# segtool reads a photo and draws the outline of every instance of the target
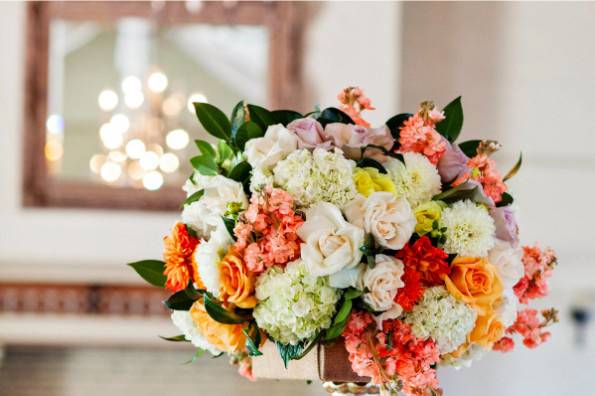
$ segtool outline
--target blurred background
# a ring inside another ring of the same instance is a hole
[[[441,369],[440,378],[447,395],[590,394],[595,387],[595,325],[588,318],[595,305],[595,251],[593,240],[595,177],[595,90],[594,3],[357,3],[261,3],[188,1],[177,3],[0,3],[0,121],[0,292],[0,395],[52,396],[97,395],[225,394],[322,395],[317,383],[264,381],[248,385],[224,359],[203,358],[186,366],[194,351],[156,338],[176,333],[160,303],[161,293],[145,287],[124,263],[142,258],[161,257],[162,239],[176,219],[180,185],[189,172],[186,162],[193,151],[192,140],[206,136],[188,108],[189,101],[207,101],[229,112],[240,98],[271,107],[293,107],[305,111],[316,105],[335,105],[337,91],[348,85],[362,86],[377,108],[367,116],[376,125],[399,112],[414,111],[422,100],[433,99],[440,107],[461,94],[466,117],[461,139],[487,138],[500,140],[499,164],[505,172],[523,150],[523,169],[510,183],[518,205],[523,243],[541,242],[557,249],[560,263],[551,282],[551,294],[539,304],[559,308],[561,319],[548,343],[534,351],[519,348],[509,355],[494,353],[464,370]]]

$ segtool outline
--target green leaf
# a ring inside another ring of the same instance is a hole
[[[301,359],[309,353],[318,343],[324,332],[325,331],[320,331],[303,351],[296,357],[292,360],[299,360]]]
[[[167,280],[166,276],[163,274],[165,267],[165,262],[158,260],[143,260],[138,262],[128,263],[129,267],[130,266],[146,281],[152,285],[163,288]]]
[[[236,223],[237,222],[233,219],[228,217],[222,217],[222,219],[227,230],[229,234],[233,239],[234,241],[236,240],[236,236],[235,235],[234,230]]]
[[[454,203],[454,202],[467,199],[472,201],[476,203],[485,204],[487,205],[491,203],[481,192],[478,186],[469,182],[465,182],[451,189],[434,196],[431,200],[438,201],[442,201],[448,204]]]
[[[229,173],[227,177],[231,179],[239,182],[243,182],[247,180],[250,176],[251,166],[247,161],[243,161],[234,167]]]
[[[323,127],[330,123],[338,123],[351,124],[355,124],[353,120],[344,112],[334,107],[330,107],[323,110],[317,120],[320,122]]]
[[[229,141],[231,137],[231,125],[225,114],[220,110],[214,106],[208,103],[194,103],[195,112],[199,120],[207,132],[216,137],[224,140]]]
[[[203,156],[215,158],[217,153],[216,152],[216,151],[211,144],[206,141],[202,140],[195,140],[195,143],[198,148]]]
[[[261,356],[262,354],[259,349],[261,342],[261,337],[259,329],[255,321],[251,321],[247,328],[243,328],[242,331],[246,337],[246,341],[245,345],[249,355],[252,356]]]
[[[302,352],[304,347],[302,342],[295,345],[287,344],[283,344],[277,341],[276,344],[279,353],[284,363],[285,368],[287,368],[289,361],[297,358]]]
[[[521,153],[516,163],[510,171],[504,176],[503,181],[506,181],[510,179],[515,176],[518,171],[520,170],[522,163],[522,153]]]
[[[352,288],[350,288],[346,290],[343,295],[343,298],[347,300],[352,300],[361,296],[364,294],[363,291]]]
[[[454,142],[458,137],[462,129],[464,117],[462,108],[461,97],[459,96],[447,105],[444,109],[445,119],[436,125],[436,130],[451,142]]]
[[[241,124],[245,123],[245,101],[241,100],[243,101],[238,102],[232,111],[231,118],[231,135],[234,140],[237,131]]]
[[[196,170],[203,175],[210,176],[214,176],[218,174],[218,168],[213,158],[207,157],[203,155],[199,156],[192,157],[190,161],[195,170]]]
[[[160,338],[167,341],[176,342],[189,342],[185,337],[184,335],[178,335],[169,337],[159,336],[159,338]]]
[[[385,124],[389,129],[392,135],[395,140],[392,150],[398,149],[400,145],[399,141],[400,135],[400,129],[403,125],[406,120],[413,116],[413,114],[407,113],[402,113],[394,116],[385,122]]]
[[[352,300],[349,299],[345,299],[339,310],[336,315],[334,321],[336,323],[338,323],[346,321],[351,311],[353,305]]]
[[[202,189],[194,193],[187,197],[185,201],[183,202],[182,207],[192,204],[194,202],[198,201],[204,194],[204,189]]]
[[[182,290],[177,292],[164,301],[164,305],[169,309],[174,310],[179,310],[188,311],[196,300],[199,298],[187,292],[187,290]]]
[[[191,359],[183,363],[185,364],[189,364],[193,363],[199,358],[203,356],[206,351],[206,350],[199,348],[198,347],[195,353]]]
[[[235,143],[240,150],[244,150],[245,145],[248,140],[264,136],[264,132],[262,128],[255,122],[251,121],[247,121],[240,126],[235,137]]]
[[[473,157],[478,154],[477,153],[477,149],[481,143],[483,141],[479,140],[468,140],[470,141],[466,141],[459,144],[459,147],[464,154],[468,157]]]
[[[234,311],[228,310],[222,307],[218,301],[212,297],[208,293],[204,293],[204,302],[205,308],[210,317],[214,320],[220,323],[227,324],[239,324],[244,323],[250,320],[250,315]]]
[[[275,119],[270,111],[262,107],[255,105],[249,104],[247,105],[249,112],[249,119],[254,122],[258,124],[264,132],[270,125],[275,124]]]
[[[297,119],[303,118],[303,115],[295,111],[289,110],[276,110],[271,112],[271,115],[275,122],[275,124],[281,124],[286,126],[293,121]]]
[[[232,148],[223,140],[219,140],[218,142],[217,149],[217,161],[218,163],[222,163],[227,160],[233,159],[234,155],[234,152]]]
[[[363,158],[357,162],[357,167],[362,168],[369,167],[377,169],[380,173],[384,174],[388,173],[384,166],[377,161],[371,158]]]
[[[497,207],[501,207],[511,205],[514,201],[513,197],[508,193],[504,192],[502,195],[501,201],[499,201],[496,205]]]

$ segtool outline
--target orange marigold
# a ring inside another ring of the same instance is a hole
[[[197,265],[194,259],[194,253],[199,242],[197,238],[189,234],[186,227],[183,223],[176,223],[172,231],[172,236],[164,236],[164,244],[165,248],[164,255],[165,266],[164,275],[167,277],[166,288],[173,292],[176,292],[185,289],[190,281],[197,283],[200,288],[204,287],[198,273]]]

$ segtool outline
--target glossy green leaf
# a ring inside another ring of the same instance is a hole
[[[436,130],[451,142],[456,141],[462,129],[464,118],[461,97],[459,96],[447,105],[443,110],[445,115],[445,119],[437,124],[436,125]]]
[[[516,163],[510,171],[504,176],[503,181],[506,181],[510,179],[516,175],[520,169],[522,164],[523,158],[521,153]]]
[[[164,287],[167,279],[163,273],[165,268],[165,262],[158,260],[143,260],[138,262],[128,263],[129,267],[130,266],[146,281],[152,285],[159,287]]]
[[[330,107],[323,110],[317,120],[320,122],[323,127],[330,123],[338,123],[351,124],[355,124],[353,120],[347,114],[342,111],[334,107]]]
[[[246,121],[245,118],[246,114],[245,113],[245,101],[241,100],[243,101],[238,102],[232,111],[231,118],[231,135],[234,140],[236,133],[240,126]]]
[[[181,290],[172,295],[166,300],[165,299],[164,304],[168,309],[175,310],[179,310],[188,311],[197,299],[192,296],[184,290]]]
[[[392,150],[396,150],[400,145],[399,141],[400,135],[400,129],[403,125],[405,121],[409,119],[414,114],[406,113],[402,113],[394,116],[385,122],[385,124],[389,129],[392,135],[395,140]]]
[[[203,175],[208,176],[214,176],[218,174],[218,168],[213,158],[207,157],[202,155],[193,157],[190,161],[194,169]]]
[[[192,204],[194,202],[198,201],[204,194],[204,189],[202,189],[194,193],[187,197],[185,201],[183,202],[182,206],[184,206]]]
[[[229,310],[227,310],[221,306],[219,302],[207,293],[204,293],[204,299],[205,309],[211,318],[216,321],[220,323],[227,324],[239,324],[247,322],[251,319],[250,315]]]
[[[273,116],[270,111],[262,107],[255,105],[249,104],[247,105],[249,113],[249,120],[254,122],[258,124],[264,132],[270,125],[275,124],[275,120]]]
[[[235,137],[235,144],[240,150],[244,150],[245,145],[248,140],[264,136],[264,130],[255,122],[251,121],[247,121],[240,126]]]
[[[295,345],[287,344],[283,344],[277,341],[276,344],[279,353],[284,363],[285,368],[287,368],[289,361],[295,359],[300,356],[303,351],[304,347],[302,343],[299,343]]]
[[[502,207],[506,206],[511,205],[514,201],[513,197],[508,193],[507,194],[506,192],[502,194],[501,202],[500,200],[496,205],[498,207]]]
[[[371,158],[363,158],[357,162],[357,166],[360,168],[364,168],[369,167],[377,169],[380,173],[384,174],[388,173],[384,166],[377,161]]]
[[[468,157],[474,157],[477,153],[477,149],[482,141],[480,140],[468,140],[470,141],[466,141],[459,144],[459,147],[464,154]]]
[[[242,331],[246,337],[246,341],[245,345],[249,355],[252,356],[261,356],[262,354],[259,349],[261,342],[261,337],[259,329],[255,322],[256,321],[251,321],[247,328],[243,328]]]
[[[236,181],[241,182],[241,183],[247,180],[250,176],[251,169],[252,169],[250,165],[247,161],[243,161],[237,165],[229,172],[228,177],[229,178]]]
[[[206,131],[217,138],[229,141],[231,137],[231,125],[225,114],[220,110],[214,106],[208,103],[194,103],[195,112],[199,120]]]
[[[184,335],[178,335],[169,337],[159,336],[159,338],[160,338],[167,341],[176,342],[189,342],[185,337]]]
[[[289,110],[276,110],[271,112],[271,115],[273,119],[275,124],[281,124],[286,126],[293,121],[304,117],[303,115],[295,111]]]
[[[481,192],[477,185],[469,182],[465,182],[451,189],[441,193],[431,198],[436,201],[442,201],[448,204],[451,204],[457,201],[464,200],[470,200],[476,203],[484,204],[488,205],[492,203],[481,193]]]
[[[236,223],[237,222],[233,219],[228,217],[222,217],[222,219],[226,228],[226,229],[231,237],[232,237],[234,241],[236,240],[236,236],[235,235],[234,230]]]
[[[213,158],[217,157],[216,156],[216,151],[211,144],[206,141],[202,140],[195,140],[195,143],[197,147],[200,151],[202,155]]]
[[[194,362],[205,354],[206,350],[199,348],[198,347],[195,353],[191,359],[183,363],[185,364],[189,364],[194,363]]]
[[[343,298],[347,300],[352,300],[359,297],[363,295],[363,291],[352,288],[350,288],[346,290],[343,295]]]

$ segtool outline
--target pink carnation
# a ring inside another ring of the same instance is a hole
[[[283,265],[298,258],[300,251],[300,240],[296,233],[297,229],[303,222],[303,218],[295,213],[293,199],[290,194],[281,189],[268,187],[262,193],[253,195],[249,206],[234,228],[234,233],[237,240],[234,246],[238,253],[243,254],[243,258],[249,270],[256,273],[260,273],[274,265]]]

